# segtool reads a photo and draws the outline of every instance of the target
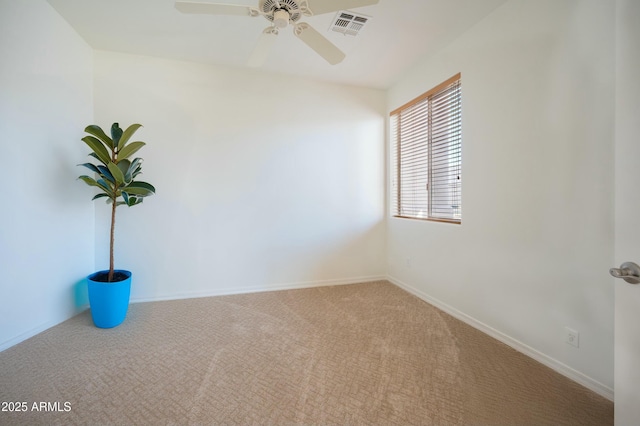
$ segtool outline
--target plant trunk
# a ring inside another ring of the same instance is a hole
[[[114,253],[115,221],[115,216],[117,204],[116,200],[113,200],[112,205],[111,219],[110,236],[110,265],[108,277],[108,282],[112,282],[114,273]]]

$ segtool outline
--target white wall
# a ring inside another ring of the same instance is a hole
[[[80,140],[84,126],[92,120],[92,53],[90,48],[46,2],[37,0],[20,1],[0,0],[0,144],[3,162],[0,172],[2,203],[0,210],[0,351],[71,316],[87,301],[77,285],[94,267],[94,209],[89,194],[76,179],[82,170],[75,165],[84,161],[86,150]]]
[[[388,269],[393,281],[434,302],[481,328],[612,398],[613,374],[613,288],[607,272],[613,258],[614,5],[600,0],[511,0],[435,56],[416,65],[389,91],[388,111],[394,109],[460,71],[462,75],[463,111],[463,211],[462,226],[397,219],[388,220]],[[564,342],[564,326],[580,331],[580,349]]]
[[[145,126],[136,135],[149,144],[138,153],[145,159],[142,176],[157,187],[157,194],[134,208],[121,207],[118,211],[116,234],[116,267],[134,271],[133,300],[146,300],[207,295],[364,280],[385,276],[384,177],[385,92],[376,90],[347,87],[264,73],[258,70],[241,70],[100,51],[95,52],[95,122],[105,127],[118,120],[123,126],[138,122]],[[108,267],[108,208],[99,203],[97,219],[97,267]]]

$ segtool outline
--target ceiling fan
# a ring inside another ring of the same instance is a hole
[[[175,5],[176,9],[183,13],[192,14],[235,15],[253,17],[262,16],[272,24],[264,30],[257,44],[248,61],[248,66],[259,67],[264,63],[279,31],[291,24],[295,35],[332,65],[340,63],[346,56],[342,51],[307,23],[298,21],[304,16],[311,16],[334,12],[340,10],[360,7],[377,4],[379,0],[259,0],[257,8],[239,5],[186,1],[176,0]]]

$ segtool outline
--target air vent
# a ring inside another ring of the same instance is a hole
[[[371,18],[363,15],[359,15],[349,11],[339,11],[331,25],[330,30],[347,35],[355,36],[360,33],[364,26]]]

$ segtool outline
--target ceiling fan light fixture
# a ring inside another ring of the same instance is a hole
[[[274,25],[278,28],[283,28],[287,27],[290,19],[290,14],[284,9],[279,9],[274,12],[273,17],[273,21]]]

